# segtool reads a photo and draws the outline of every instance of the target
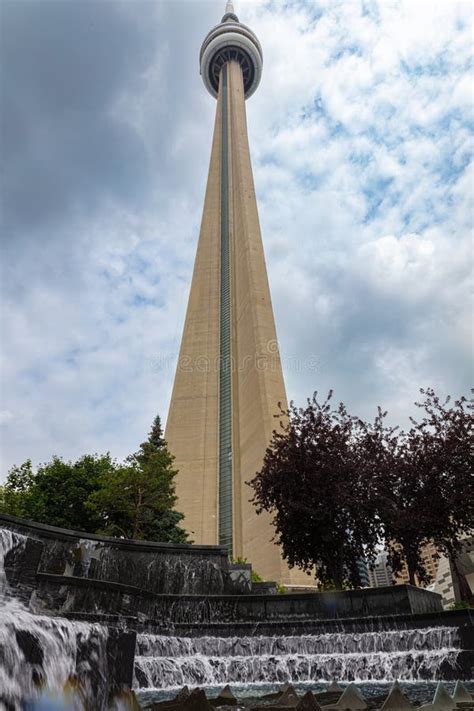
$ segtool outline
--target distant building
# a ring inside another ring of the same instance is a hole
[[[357,566],[360,578],[360,586],[364,588],[371,587],[369,576],[369,569],[366,561],[362,558],[358,560]]]
[[[467,593],[474,597],[474,536],[467,536],[463,538],[463,545],[456,559],[456,567],[463,580],[460,580],[453,564],[446,556],[442,555],[439,560],[435,581],[430,587],[431,591],[441,594],[444,607],[448,608],[462,600],[461,585],[464,585]]]
[[[444,607],[448,608],[470,595],[474,598],[474,536],[464,535],[463,540],[463,545],[456,558],[455,564],[437,550],[431,542],[422,548],[422,559],[430,580],[422,585],[415,576],[417,585],[428,589],[441,595]],[[409,580],[407,568],[405,564],[401,571],[396,575],[395,584],[407,584]],[[456,568],[459,573],[461,577],[457,575]],[[464,593],[460,590],[464,587]]]
[[[429,581],[423,585],[417,578],[416,581],[418,587],[427,587],[433,583],[434,583],[436,577],[440,556],[436,548],[431,541],[422,548],[422,557],[423,563],[429,577]],[[409,584],[409,577],[407,565],[405,563],[402,569],[395,577],[395,584]]]
[[[374,568],[368,570],[369,587],[381,587],[394,585],[392,571],[388,563],[388,555],[386,551],[379,553],[376,559]]]

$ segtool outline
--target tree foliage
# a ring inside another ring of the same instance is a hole
[[[330,395],[320,404],[316,393],[301,410],[292,404],[282,423],[282,429],[274,432],[272,441],[264,459],[263,468],[250,483],[254,491],[253,501],[259,514],[264,510],[273,512],[276,538],[290,567],[297,566],[309,573],[316,565],[318,579],[324,585],[333,582],[340,589],[346,577],[355,585],[360,584],[358,561],[365,556],[374,557],[380,528],[373,499],[370,495],[373,471],[367,464],[373,445],[374,434],[371,428],[358,418],[351,417],[343,404],[333,409]]]
[[[424,400],[417,405],[425,412],[420,422],[413,420],[408,432],[384,424],[387,413],[379,409],[373,424],[351,416],[345,406],[331,407],[331,392],[324,403],[319,403],[316,393],[303,410],[291,405],[267,450],[262,468],[250,483],[257,512],[268,511],[272,513],[276,541],[281,544],[283,553],[290,566],[297,566],[307,571],[317,567],[317,576],[323,586],[332,585],[341,588],[344,580],[358,585],[358,562],[362,557],[372,561],[378,545],[385,541],[395,574],[406,562],[411,582],[429,580],[423,562],[423,546],[431,541],[454,561],[462,535],[474,531],[474,495],[471,451],[473,426],[472,404],[463,397],[451,404],[450,398],[442,403],[433,390],[421,390]]]
[[[185,531],[178,525],[184,516],[173,509],[176,501],[174,479],[177,473],[172,464],[173,460],[164,440],[159,417],[156,417],[147,441],[141,444],[139,451],[127,458],[123,466],[117,467],[113,473],[92,496],[89,503],[91,509],[100,514],[104,523],[101,529],[103,533],[130,538],[161,541],[184,542],[188,539]]]
[[[86,455],[74,462],[66,462],[56,456],[48,463],[40,465],[34,473],[30,459],[18,467],[13,467],[9,472],[4,489],[4,499],[3,508],[4,512],[21,517],[62,527],[93,532],[100,526],[101,520],[88,506],[89,498],[114,470],[115,465],[108,454],[103,456],[93,455]]]
[[[454,562],[461,543],[461,536],[474,530],[474,483],[472,465],[473,423],[472,404],[464,396],[452,403],[449,396],[443,403],[432,389],[420,390],[424,398],[417,406],[424,412],[421,420],[411,419],[412,425],[408,432],[385,432],[383,440],[386,460],[378,475],[379,514],[382,519],[393,571],[398,572],[406,561],[410,580],[414,585],[416,576],[422,583],[429,580],[422,559],[423,546],[430,542]]]
[[[177,472],[172,465],[173,460],[163,437],[160,421],[157,416],[146,442],[142,443],[138,452],[128,457],[124,463],[118,463],[108,455],[85,455],[75,462],[66,462],[57,456],[34,472],[30,460],[11,469],[0,494],[0,510],[12,515],[53,525],[92,533],[97,532],[122,537],[162,541],[185,542],[188,535],[179,525],[184,516],[175,510],[174,478]]]

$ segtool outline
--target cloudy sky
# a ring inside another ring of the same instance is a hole
[[[56,454],[70,458],[89,452],[110,452],[120,459],[137,448],[157,412],[166,418],[194,259],[208,166],[215,101],[206,93],[198,73],[198,52],[205,33],[223,15],[224,0],[1,0],[2,219],[2,472],[30,457],[36,465]],[[420,386],[432,385],[442,394],[466,394],[471,384],[470,231],[472,227],[472,83],[469,72],[472,12],[470,3],[451,0],[347,0],[235,2],[240,19],[255,30],[265,51],[262,85],[248,103],[249,133],[266,255],[289,398],[301,404],[315,389],[324,392],[331,388],[358,415],[370,417],[379,403],[388,409],[393,421],[407,422]]]

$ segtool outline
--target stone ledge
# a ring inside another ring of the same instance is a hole
[[[318,634],[328,632],[360,633],[389,630],[422,629],[437,627],[457,627],[461,638],[461,648],[468,650],[474,647],[474,616],[470,610],[452,610],[439,613],[411,614],[399,614],[399,615],[344,618],[324,618],[309,620],[270,620],[259,623],[252,621],[233,622],[181,623],[174,623],[174,632],[186,636],[212,635],[217,637],[238,636],[243,633],[247,635],[252,634],[270,636],[289,636],[305,634]]]
[[[156,550],[184,552],[190,555],[194,552],[205,553],[212,555],[222,555],[227,557],[227,551],[225,547],[214,545],[181,544],[137,540],[131,539],[122,539],[52,526],[0,513],[0,523],[16,531],[28,535],[35,531],[43,537],[66,541],[75,540],[89,540],[120,548],[129,548],[137,551]]]

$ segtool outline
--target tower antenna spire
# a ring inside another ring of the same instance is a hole
[[[228,21],[233,22],[238,22],[238,18],[235,13],[234,8],[234,6],[232,0],[228,0],[226,3],[225,13],[222,19],[222,22]]]

